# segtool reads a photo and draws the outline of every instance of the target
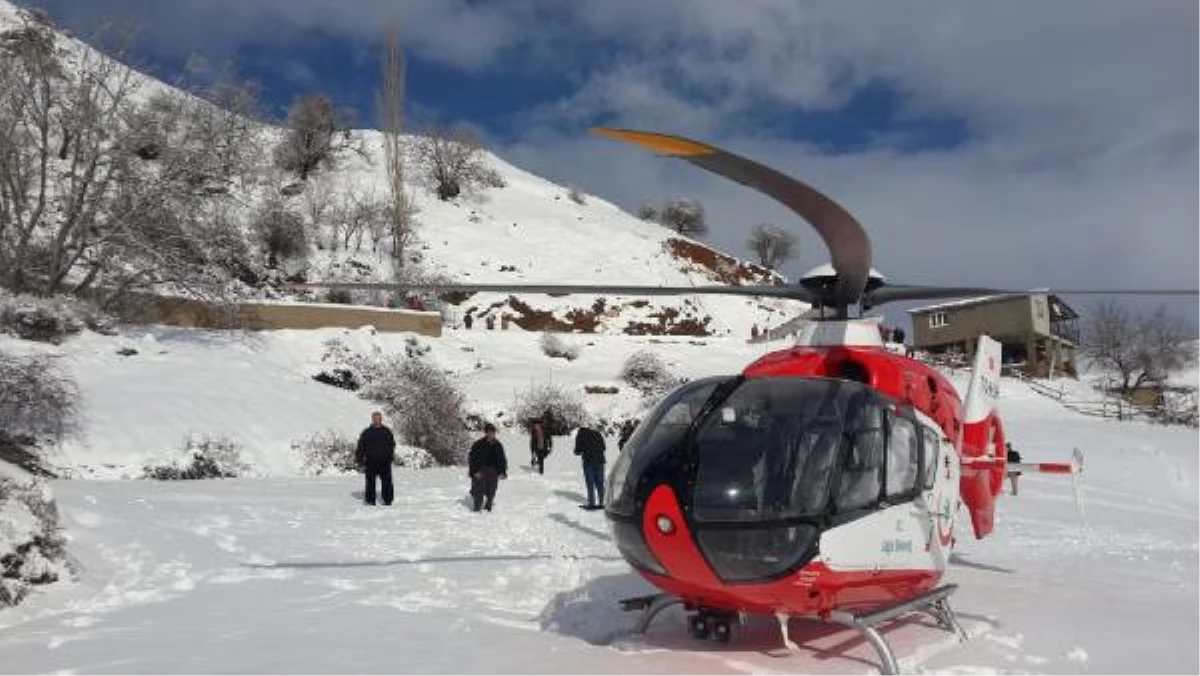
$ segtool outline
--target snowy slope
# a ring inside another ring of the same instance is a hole
[[[483,163],[498,176],[503,187],[487,187],[446,202],[438,199],[420,171],[413,135],[405,138],[407,164],[406,183],[416,209],[417,262],[408,267],[458,282],[520,283],[690,285],[730,282],[771,283],[782,279],[757,266],[746,264],[625,212],[578,187],[582,205],[568,197],[570,189],[521,170],[489,152],[483,152]],[[349,198],[383,200],[388,194],[381,133],[368,130],[353,131],[350,143],[362,152],[340,152],[333,168],[322,168],[302,184],[271,166],[272,150],[283,134],[280,128],[263,125],[261,164],[248,184],[231,186],[226,208],[248,228],[251,218],[268,200],[283,199],[285,206],[311,221],[311,200],[327,205]],[[660,324],[655,318],[665,310],[675,315],[666,325],[686,324],[675,331],[695,333],[687,319],[702,327],[703,334],[749,336],[751,325],[775,325],[807,309],[805,304],[772,300],[700,297],[607,298],[603,311],[595,311],[598,296],[583,295],[561,298],[535,295],[521,297],[521,303],[564,320],[571,309],[592,316],[599,331],[632,333],[631,324]],[[308,226],[315,237],[308,266],[303,272],[308,280],[394,281],[392,262],[385,251],[373,252],[369,238],[359,246],[333,248],[333,224],[326,218]],[[506,302],[508,295],[478,294],[448,313],[453,323],[474,308],[474,316],[508,314],[517,318],[523,313]],[[67,73],[75,62],[105,58],[80,41],[61,34],[58,42]],[[144,101],[173,87],[135,71],[133,100]],[[17,9],[6,0],[0,0],[0,31],[18,25]],[[263,287],[249,293],[277,297],[278,290]],[[304,300],[324,300],[323,291],[303,295]],[[233,283],[229,291],[245,295],[248,291]]]

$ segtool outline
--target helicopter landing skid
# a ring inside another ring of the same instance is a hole
[[[855,615],[846,611],[834,610],[829,613],[828,620],[858,630],[876,650],[882,663],[882,674],[899,674],[897,662],[889,644],[875,628],[908,612],[924,612],[933,617],[941,627],[956,634],[960,640],[966,640],[968,636],[959,623],[949,603],[949,596],[957,590],[957,584],[949,584],[928,592],[913,599],[863,615]]]
[[[668,594],[656,594],[620,600],[619,605],[623,611],[640,610],[644,611],[635,628],[635,633],[645,633],[649,625],[660,612],[670,606],[684,603],[682,599]]]
[[[667,594],[657,594],[626,599],[619,601],[622,611],[643,610],[642,615],[634,629],[635,633],[645,633],[651,623],[660,612],[673,605],[684,605],[687,609],[696,611],[688,617],[688,632],[694,639],[712,639],[719,642],[728,642],[732,636],[731,625],[742,621],[742,616],[736,612],[706,607],[696,607],[686,603],[680,598]]]

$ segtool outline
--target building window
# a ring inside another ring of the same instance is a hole
[[[945,312],[933,312],[929,318],[929,324],[931,328],[937,328],[947,326],[947,317]]]

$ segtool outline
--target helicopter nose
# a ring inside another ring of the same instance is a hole
[[[694,538],[690,537],[678,498],[670,486],[663,484],[654,489],[647,500],[643,514],[643,531],[648,547],[670,576],[678,580],[710,588],[719,588],[721,583],[697,547]]]

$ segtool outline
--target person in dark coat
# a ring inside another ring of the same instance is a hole
[[[468,473],[471,480],[470,494],[473,500],[473,511],[478,512],[483,506],[488,512],[492,511],[495,494],[498,486],[498,479],[507,479],[507,462],[503,445],[496,437],[496,427],[490,423],[484,425],[485,436],[474,443],[470,450],[468,458]]]
[[[618,446],[622,451],[625,445],[632,436],[637,428],[638,422],[637,420],[630,420],[628,419],[622,423],[618,441]]]
[[[549,413],[541,418],[533,420],[531,425],[530,436],[531,465],[537,469],[540,474],[544,474],[544,460],[550,453],[552,449],[552,437],[549,431]]]
[[[605,446],[604,437],[597,431],[588,427],[580,427],[576,433],[574,454],[581,457],[583,471],[587,493],[587,509],[596,509],[603,506],[604,496]]]
[[[364,502],[368,505],[376,505],[376,479],[380,481],[382,503],[386,506],[392,504],[394,495],[392,472],[391,468],[395,455],[395,439],[390,429],[383,425],[383,414],[376,410],[371,417],[372,423],[360,435],[356,449],[356,459],[359,465],[364,468],[365,480]]]

